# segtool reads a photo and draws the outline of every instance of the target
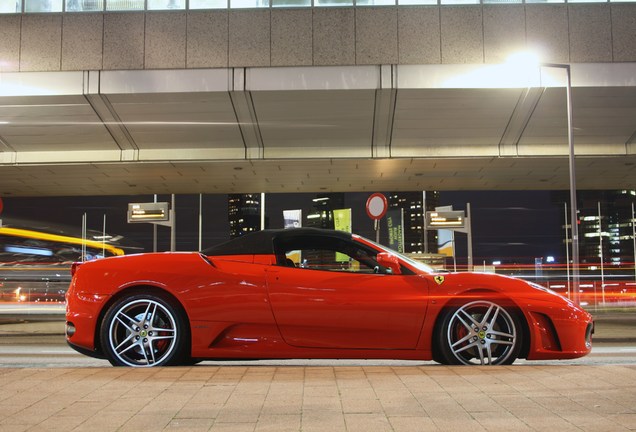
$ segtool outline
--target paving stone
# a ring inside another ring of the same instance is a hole
[[[139,370],[123,368],[45,369],[0,369],[0,432],[68,430],[73,431],[168,431],[172,430],[252,432],[273,431],[279,432],[370,431],[515,431],[538,430],[579,431],[636,431],[636,367],[617,365],[595,366],[520,366],[477,368],[430,366],[404,367],[374,366],[292,367],[202,366],[189,368],[161,368],[154,370]]]

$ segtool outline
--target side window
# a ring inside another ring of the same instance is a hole
[[[384,273],[385,269],[380,267],[375,260],[375,256],[372,251],[360,247],[351,242],[336,238],[314,237],[295,238],[281,243],[277,245],[278,264],[284,266],[316,270],[361,273]]]
[[[328,271],[337,271],[361,273],[376,273],[375,266],[371,266],[369,261],[361,261],[345,253],[327,249],[302,249],[300,250],[286,252],[286,258],[294,263],[295,267],[319,270]]]

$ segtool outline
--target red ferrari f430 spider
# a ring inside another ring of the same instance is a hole
[[[357,235],[329,230],[301,228],[284,230],[266,230],[249,234],[200,252],[151,253],[100,259],[74,266],[72,282],[67,293],[66,333],[68,343],[81,353],[109,360],[114,365],[141,367],[190,364],[206,359],[283,359],[298,358],[434,360],[444,364],[508,365],[518,359],[572,359],[590,353],[593,328],[592,316],[566,298],[543,287],[518,279],[492,274],[439,272]]]

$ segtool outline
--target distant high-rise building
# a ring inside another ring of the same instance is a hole
[[[636,190],[594,191],[587,191],[577,191],[578,210],[579,253],[581,263],[599,263],[602,255],[603,262],[618,265],[634,261],[634,250],[632,220],[632,206],[636,201]],[[553,199],[569,203],[568,194],[564,193],[556,193]],[[600,220],[599,217],[599,203],[600,205]]]
[[[602,255],[604,262],[619,265],[626,262],[633,262],[633,256],[632,205],[636,200],[636,190],[620,190],[618,191],[581,191],[577,192],[580,213],[579,220],[580,256],[582,262],[599,262]],[[600,204],[600,227],[599,224],[599,202]]]
[[[228,194],[228,217],[230,228],[230,238],[235,238],[250,232],[261,230],[261,193],[253,194]]]
[[[422,253],[426,252],[433,253],[437,253],[437,236],[436,231],[424,231],[424,223],[425,211],[433,211],[439,204],[439,192],[435,191],[417,192],[394,192],[390,193],[388,201],[389,208],[403,208],[404,224],[403,230],[404,234],[404,252],[409,253]]]
[[[344,193],[332,193],[328,194],[320,194],[315,198],[313,200],[313,211],[307,215],[305,226],[310,227],[330,229],[334,229],[334,221],[333,210],[344,208]]]

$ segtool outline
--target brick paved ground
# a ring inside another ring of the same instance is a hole
[[[412,366],[216,366],[200,365],[195,367],[144,369],[100,367],[68,368],[0,368],[0,431],[79,431],[86,432],[117,431],[251,431],[354,432],[401,431],[580,431],[607,432],[636,430],[636,366],[606,365],[542,365],[524,364],[505,367],[448,367],[430,364],[419,366]],[[628,342],[636,341],[636,314],[601,315],[594,339]],[[64,323],[36,323],[37,328],[29,342],[37,343],[38,333],[60,333]],[[23,328],[3,325],[0,335],[26,332]]]
[[[10,368],[0,369],[0,431],[185,431],[285,431],[322,432],[429,431],[619,431],[636,430],[636,366],[518,365],[505,367],[385,366],[206,366],[178,368],[137,369],[125,368],[88,368],[66,369]]]

